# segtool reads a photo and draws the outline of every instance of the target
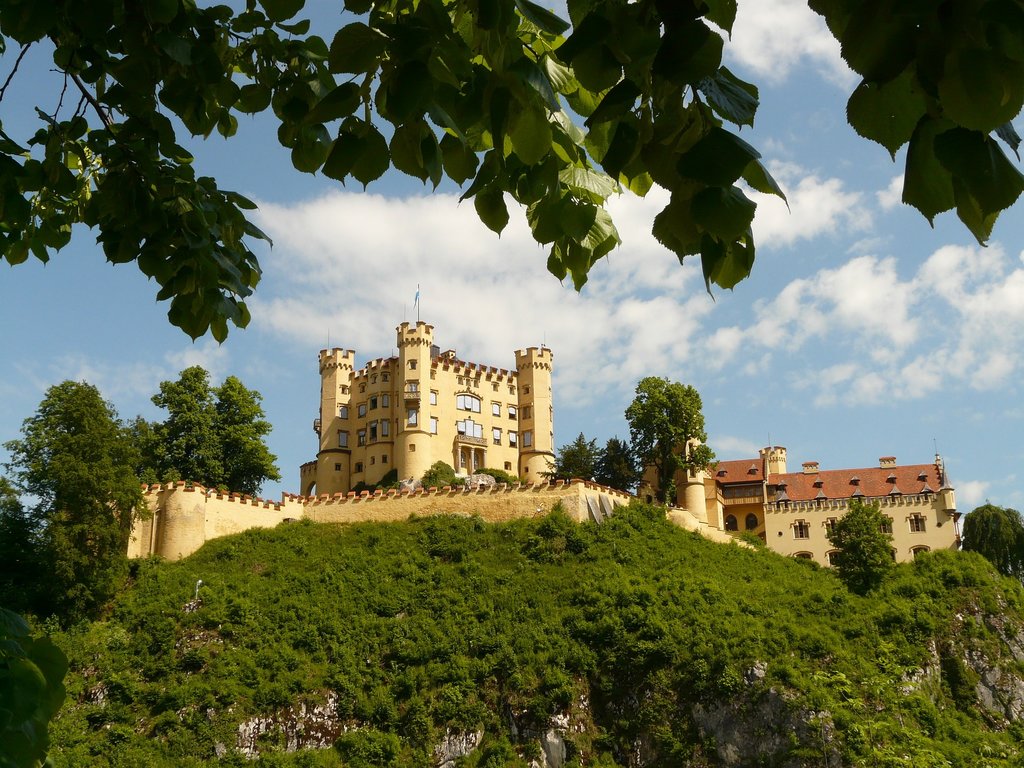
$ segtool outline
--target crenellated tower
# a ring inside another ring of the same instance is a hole
[[[543,479],[546,473],[551,471],[554,461],[552,379],[552,354],[550,349],[533,347],[515,351],[518,386],[519,416],[519,476],[525,481],[537,482]]]
[[[785,447],[779,446],[768,446],[759,450],[759,455],[764,463],[765,480],[772,475],[779,475],[787,473],[787,451]]]
[[[414,326],[404,321],[397,329],[397,341],[398,355],[396,377],[396,396],[399,401],[395,446],[395,463],[400,479],[419,479],[431,465],[430,400],[429,401],[434,326],[418,321]]]
[[[350,420],[352,379],[354,370],[355,352],[350,350],[335,348],[329,350],[321,350],[319,356],[319,369],[321,377],[320,416],[314,423],[314,429],[318,435],[319,444],[314,479],[303,474],[301,490],[307,496],[314,483],[317,494],[331,494],[349,489],[351,480],[351,458],[352,438]]]

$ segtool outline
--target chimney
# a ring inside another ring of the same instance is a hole
[[[819,470],[819,463],[816,461],[809,461],[802,464],[804,474],[817,474]]]
[[[896,467],[896,456],[884,456],[879,458],[879,467],[883,468]]]

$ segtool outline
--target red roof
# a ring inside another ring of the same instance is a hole
[[[760,482],[764,479],[762,458],[747,459],[724,461],[719,461],[715,468],[711,470],[711,474],[720,484]]]
[[[911,465],[831,470],[822,470],[815,473],[797,472],[771,475],[768,480],[769,485],[781,487],[784,483],[785,494],[790,501],[813,500],[817,498],[848,499],[855,495],[867,497],[882,497],[896,493],[910,495],[925,492],[926,487],[929,492],[937,492],[943,485],[936,464]]]

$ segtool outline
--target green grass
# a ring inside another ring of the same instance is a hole
[[[52,728],[56,766],[280,766],[427,766],[446,729],[484,731],[483,745],[462,763],[468,766],[526,765],[552,715],[568,711],[580,728],[567,735],[572,763],[622,766],[637,743],[644,743],[653,765],[716,765],[715,745],[693,722],[694,707],[753,706],[770,686],[786,695],[790,712],[828,711],[845,765],[1016,766],[1017,731],[978,709],[973,696],[974,672],[962,662],[965,647],[974,648],[1020,672],[989,623],[994,615],[1016,632],[1024,602],[1019,584],[1000,578],[979,556],[939,551],[897,568],[876,595],[855,597],[827,570],[765,551],[715,544],[665,523],[659,510],[636,505],[601,526],[576,524],[557,512],[541,520],[491,526],[473,518],[440,517],[395,524],[320,525],[301,523],[215,540],[182,562],[138,561],[130,585],[106,619],[55,637],[70,656],[69,701]],[[352,729],[331,749],[285,754],[283,736],[266,735],[256,764],[234,752],[238,724],[256,715],[272,715],[302,702],[322,703],[328,690],[337,693],[337,713]],[[792,743],[792,755],[820,765],[821,741],[807,738]],[[203,580],[199,610],[184,612],[198,579]],[[906,682],[937,658],[940,666],[918,685]],[[766,665],[765,679],[752,683],[744,676],[757,661]],[[93,701],[102,684],[105,702]]]

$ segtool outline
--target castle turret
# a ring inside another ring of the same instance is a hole
[[[351,448],[354,437],[351,426],[354,415],[351,411],[351,383],[354,365],[355,351],[338,348],[320,351],[319,366],[321,381],[320,414],[314,422],[314,431],[318,434],[319,449],[317,457],[315,492],[331,494],[348,490],[351,482]],[[309,496],[314,489],[308,469],[300,472],[301,492]]]
[[[554,462],[553,413],[551,380],[552,374],[552,354],[550,349],[531,347],[522,351],[515,351],[518,383],[519,419],[519,475],[525,481],[537,482],[544,479],[544,474],[550,472]]]
[[[397,394],[400,404],[395,445],[395,464],[400,479],[420,479],[431,465],[430,400],[429,402],[431,362],[433,343],[433,326],[420,321],[413,326],[404,321],[397,329],[398,367],[396,372]]]
[[[765,462],[765,467],[766,481],[770,475],[779,475],[787,473],[787,451],[785,447],[779,446],[768,446],[759,451],[760,458]]]

